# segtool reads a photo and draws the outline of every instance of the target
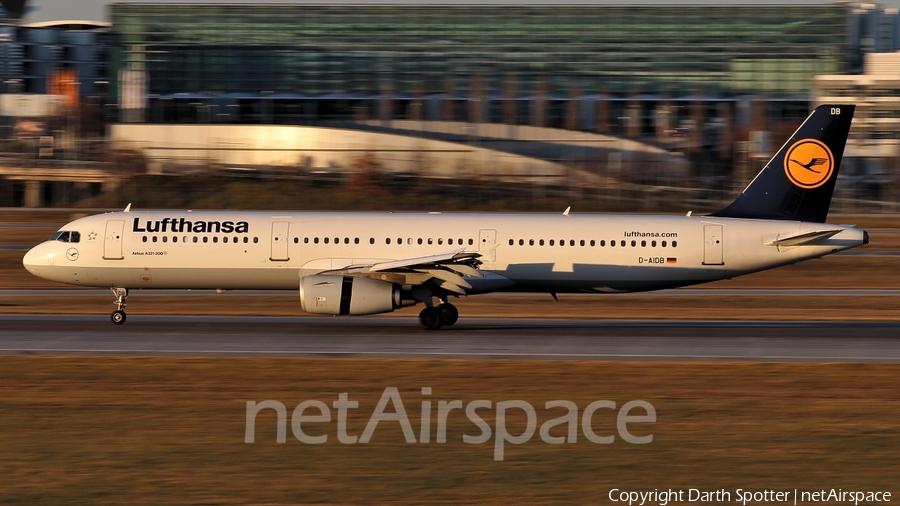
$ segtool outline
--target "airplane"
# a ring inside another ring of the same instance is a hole
[[[576,293],[634,292],[674,288],[738,276],[821,257],[868,243],[868,233],[849,225],[825,224],[855,106],[843,104],[818,106],[737,198],[721,211],[705,215],[651,215],[569,214],[481,213],[157,211],[124,210],[81,218],[65,225],[48,240],[32,248],[23,258],[24,267],[38,277],[72,285],[111,288],[116,300],[111,322],[122,325],[129,289],[299,290],[301,309],[308,313],[330,315],[362,315],[384,313],[423,303],[419,318],[425,329],[434,330],[455,324],[460,314],[450,298],[495,292]]]

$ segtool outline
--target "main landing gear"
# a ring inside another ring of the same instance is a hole
[[[117,309],[111,313],[111,321],[115,324],[123,324],[126,319],[126,314],[124,310],[127,304],[126,300],[127,298],[128,292],[127,288],[117,288],[113,287],[111,290],[116,298],[115,304],[117,305]]]
[[[437,330],[444,326],[451,326],[457,322],[459,317],[458,309],[454,305],[447,302],[443,302],[437,306],[426,307],[420,312],[419,319],[424,328],[428,330]]]

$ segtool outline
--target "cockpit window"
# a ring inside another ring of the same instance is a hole
[[[76,231],[58,231],[52,236],[50,240],[54,240],[67,243],[76,243],[80,242],[80,233]]]

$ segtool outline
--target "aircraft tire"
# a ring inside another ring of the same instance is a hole
[[[448,303],[444,303],[437,306],[441,311],[442,317],[442,326],[451,326],[457,322],[459,317],[459,312],[457,308],[452,304]]]
[[[443,311],[438,307],[426,307],[420,312],[419,319],[424,328],[428,330],[439,330],[443,324]]]
[[[111,321],[115,324],[121,325],[125,322],[126,316],[125,311],[117,310],[111,313]]]

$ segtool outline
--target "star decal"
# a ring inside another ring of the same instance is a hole
[[[88,240],[91,241],[95,241],[97,237],[97,233],[92,231],[88,236]]]

